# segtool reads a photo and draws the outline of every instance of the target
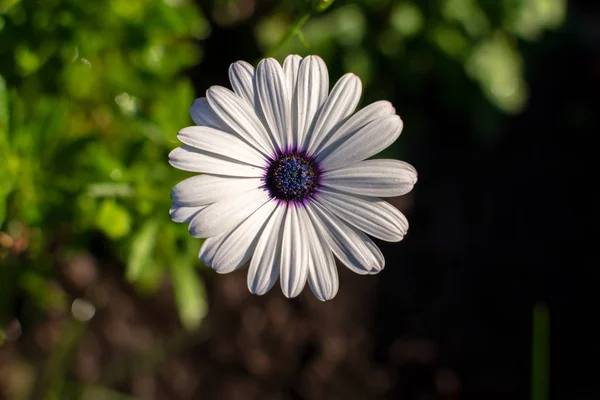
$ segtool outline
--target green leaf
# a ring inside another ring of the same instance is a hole
[[[68,304],[68,296],[59,285],[53,285],[51,281],[33,271],[29,271],[22,274],[19,278],[19,287],[26,292],[30,298],[34,301],[37,306],[43,309],[65,310]]]
[[[0,160],[4,160],[0,164],[0,177],[2,177],[2,182],[0,182],[0,227],[2,226],[6,217],[7,198],[12,186],[9,178],[10,176],[7,165],[9,157],[8,140],[8,117],[9,113],[8,106],[8,97],[4,78],[0,74]]]
[[[181,125],[190,124],[189,107],[195,97],[192,85],[188,80],[180,80],[172,85],[172,87],[167,96],[160,102],[155,103],[152,110],[152,118],[159,126],[162,130],[163,137],[158,137],[150,136],[149,138],[159,143],[166,144],[169,140],[173,140],[176,132],[180,129]]]
[[[105,200],[101,205],[97,216],[96,223],[97,227],[103,231],[108,236],[112,239],[118,239],[124,237],[130,232],[131,226],[131,218],[127,210],[122,206],[112,200]]]
[[[3,224],[6,217],[6,213],[7,203],[6,205],[7,200],[3,193],[0,193],[0,228],[1,228]]]
[[[183,258],[178,258],[173,265],[171,273],[172,277],[175,300],[180,319],[184,328],[190,331],[197,329],[200,325],[208,311],[208,306],[206,300],[206,294],[204,284],[197,274],[193,262]]]
[[[150,220],[144,224],[138,233],[133,238],[127,264],[126,275],[126,279],[131,282],[136,282],[140,277],[143,272],[143,270],[149,263],[154,250],[156,239],[156,235],[158,228],[158,222],[155,220]]]
[[[323,12],[333,4],[334,0],[312,0],[312,7],[315,12]]]
[[[156,292],[162,282],[165,275],[164,262],[159,263],[153,258],[149,258],[147,262],[144,265],[134,284],[136,290],[143,295],[150,295]]]
[[[0,77],[0,145],[3,145],[5,138],[6,140],[8,129],[8,117],[9,113],[8,106],[8,94],[6,88],[6,83],[1,74]]]
[[[528,90],[523,74],[523,60],[514,41],[501,32],[496,32],[493,36],[483,41],[473,49],[465,65],[468,74],[473,78],[478,81],[488,99],[499,108],[508,113],[517,113],[523,110],[528,96]]]

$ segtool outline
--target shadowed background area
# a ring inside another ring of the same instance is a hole
[[[600,75],[600,19],[598,11],[567,0],[336,0],[326,11],[312,15],[295,37],[279,43],[311,2],[252,0],[105,0],[0,0],[0,399],[269,399],[401,399],[405,400],[464,399],[592,399],[600,396],[595,380],[599,353],[596,308],[591,296],[597,284],[592,215],[597,177],[591,174],[596,148],[587,143],[600,129],[597,116]],[[418,169],[419,181],[411,194],[389,200],[407,215],[412,227],[401,243],[377,242],[386,256],[386,268],[377,276],[356,276],[340,265],[340,291],[334,300],[321,304],[307,289],[296,299],[286,300],[277,286],[261,298],[247,293],[246,269],[220,276],[196,260],[201,241],[189,237],[186,227],[169,221],[170,189],[188,174],[168,166],[167,154],[178,145],[176,131],[191,124],[189,105],[212,85],[228,86],[228,65],[240,59],[255,63],[269,52],[281,61],[289,53],[321,55],[328,65],[331,84],[348,71],[363,79],[362,106],[381,99],[391,100],[406,126],[398,141],[379,156],[406,160]]]

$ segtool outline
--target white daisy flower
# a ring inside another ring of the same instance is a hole
[[[232,64],[229,73],[233,91],[215,85],[191,105],[191,115],[197,126],[183,128],[177,136],[184,145],[170,152],[169,162],[178,169],[201,173],[177,184],[172,191],[171,218],[177,222],[188,222],[191,236],[205,239],[199,254],[200,261],[220,273],[232,272],[249,262],[248,287],[253,294],[266,294],[279,278],[283,294],[289,298],[299,295],[307,282],[317,298],[323,301],[334,298],[338,290],[338,277],[334,256],[351,270],[359,274],[375,274],[383,269],[385,261],[381,252],[367,234],[385,241],[399,242],[407,232],[408,222],[403,214],[380,197],[400,196],[409,192],[417,180],[416,170],[405,162],[386,159],[366,160],[394,143],[402,131],[403,123],[389,102],[380,100],[354,113],[361,95],[361,80],[353,74],[344,75],[329,93],[329,78],[325,62],[320,57],[290,55],[281,66],[274,58],[263,59],[255,69],[243,60]]]

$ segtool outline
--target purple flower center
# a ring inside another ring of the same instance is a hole
[[[279,155],[269,166],[265,178],[266,187],[274,198],[287,201],[297,201],[301,202],[312,195],[319,186],[320,171],[316,162],[312,157],[308,157],[302,153],[295,151]]]

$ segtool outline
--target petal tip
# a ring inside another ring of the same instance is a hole
[[[248,287],[250,293],[254,295],[260,296],[265,295],[268,291],[268,289],[264,290],[266,289],[262,287],[258,287],[251,284],[249,284]]]
[[[209,87],[206,91],[206,97],[210,105],[210,97],[212,96],[221,94],[227,91],[228,91],[228,89],[222,86],[218,85],[214,85]]]
[[[178,147],[174,149],[170,151],[170,152],[168,155],[168,161],[170,165],[178,169],[180,169],[173,163],[176,163],[177,159],[177,158],[183,150],[183,147]]]

